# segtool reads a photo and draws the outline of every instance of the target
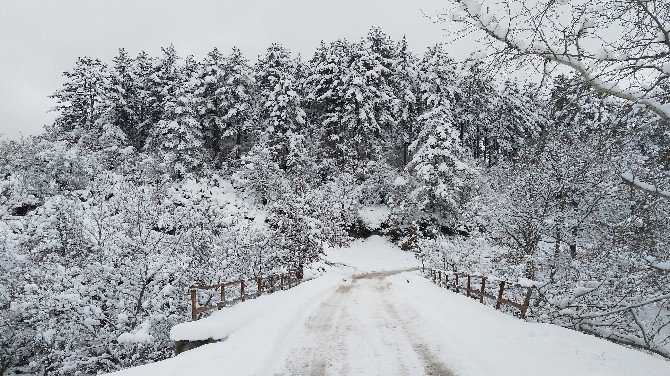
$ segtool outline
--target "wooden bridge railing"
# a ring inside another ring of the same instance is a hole
[[[265,293],[271,293],[277,290],[284,290],[295,286],[301,282],[303,277],[302,272],[298,270],[285,273],[254,277],[247,279],[241,279],[229,281],[211,285],[194,285],[190,287],[191,313],[193,322],[199,318],[201,314],[210,310],[219,309],[247,299],[259,296]],[[219,301],[211,304],[212,296],[209,297],[204,305],[198,306],[198,290],[219,290]]]
[[[532,288],[510,283],[503,281],[499,281],[497,285],[497,295],[487,291],[487,284],[488,276],[472,275],[466,273],[450,272],[432,268],[427,270],[429,276],[435,284],[449,288],[458,293],[461,292],[470,297],[477,299],[484,305],[484,298],[488,298],[495,301],[495,309],[499,311],[502,305],[510,306],[519,310],[521,319],[525,319],[532,294]],[[513,288],[518,289],[522,289],[524,298],[522,303],[515,302],[505,297],[505,290],[509,290]],[[496,292],[494,288],[493,292]]]

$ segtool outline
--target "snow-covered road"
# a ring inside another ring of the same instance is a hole
[[[504,314],[469,298],[436,286],[414,270],[418,265],[412,254],[400,250],[382,238],[373,237],[346,248],[329,250],[325,258],[328,264],[337,265],[320,277],[289,290],[267,295],[215,312],[208,318],[179,325],[172,330],[172,339],[226,339],[221,342],[209,344],[164,361],[119,372],[122,376],[261,375],[367,375],[550,376],[578,375],[627,376],[670,376],[670,362],[593,337],[553,325],[529,323]]]
[[[382,272],[380,273],[367,273],[354,276],[351,283],[343,284],[329,299],[325,301],[306,323],[304,332],[295,340],[284,370],[280,374],[293,375],[454,375],[446,366],[425,343],[420,330],[412,320],[412,313],[408,314],[407,307],[401,307],[390,295],[390,284],[387,277],[398,272]]]

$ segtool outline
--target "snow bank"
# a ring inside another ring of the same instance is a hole
[[[225,341],[211,344],[191,350],[169,359],[155,363],[120,371],[112,374],[119,376],[162,376],[194,374],[203,375],[247,375],[262,374],[287,357],[288,345],[296,334],[296,329],[302,326],[312,312],[329,297],[342,281],[342,276],[334,272],[301,284],[291,289],[260,297],[222,310],[205,319],[175,326],[170,334],[173,339],[190,339],[227,338]]]
[[[366,239],[354,241],[349,247],[343,248],[331,248],[325,250],[324,260],[333,263],[344,264],[353,268],[359,272],[370,272],[392,270],[400,270],[422,266],[413,253],[404,251],[383,237],[377,236],[372,236]]]
[[[465,296],[448,291],[413,273],[405,273],[387,278],[391,283],[392,297],[407,306],[407,315],[411,315],[426,337],[427,345],[436,350],[442,360],[459,376],[492,375],[500,376],[509,375],[519,376],[552,375],[591,376],[670,375],[670,362],[591,336],[553,325],[529,323],[504,314]]]

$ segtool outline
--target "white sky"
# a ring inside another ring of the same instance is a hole
[[[252,60],[273,41],[282,43],[293,51],[309,58],[321,40],[329,41],[341,38],[355,40],[365,35],[371,26],[379,26],[396,40],[407,35],[410,46],[418,53],[430,45],[449,40],[442,29],[446,26],[433,24],[425,15],[434,15],[450,5],[448,0],[201,0],[194,1],[180,0],[78,0],[39,1],[31,0],[0,0],[0,134],[12,139],[41,132],[44,125],[52,121],[54,114],[46,112],[54,105],[48,96],[61,86],[62,71],[71,69],[77,57],[88,55],[109,62],[121,46],[134,55],[142,49],[156,56],[161,47],[173,43],[182,57],[191,53],[199,58],[214,47],[227,51],[231,46],[237,46]],[[462,57],[469,51],[468,42],[463,42],[453,50],[454,58]]]

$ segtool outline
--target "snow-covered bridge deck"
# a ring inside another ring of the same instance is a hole
[[[670,375],[670,362],[593,337],[551,325],[529,323],[504,314],[471,299],[436,286],[415,272],[396,272],[418,266],[411,254],[403,252],[381,238],[375,237],[357,242],[351,248],[330,251],[327,258],[332,263],[348,265],[331,269],[323,276],[286,291],[279,292],[223,309],[200,321],[179,325],[172,330],[173,339],[227,338],[226,340],[189,351],[166,361],[122,371],[118,375],[349,375],[563,375]]]

